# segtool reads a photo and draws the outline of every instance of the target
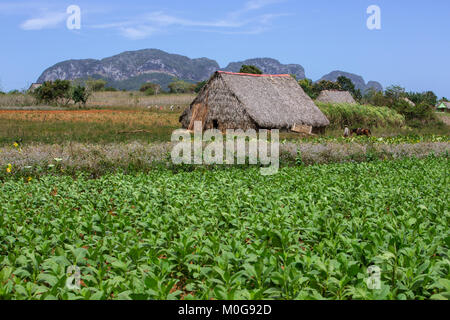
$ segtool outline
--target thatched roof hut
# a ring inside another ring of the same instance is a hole
[[[320,94],[316,101],[319,102],[337,104],[345,104],[343,103],[350,104],[356,104],[356,102],[353,97],[348,91],[328,90],[323,90]]]
[[[328,120],[310,98],[290,75],[258,75],[234,73],[217,71],[210,79],[190,106],[184,112],[180,118],[183,128],[192,130],[194,121],[202,121],[204,130],[215,128],[220,130],[233,129],[290,129],[295,125],[306,125],[318,129],[324,128],[330,124]]]

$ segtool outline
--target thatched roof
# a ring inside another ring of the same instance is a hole
[[[339,103],[356,104],[356,102],[350,93],[346,91],[328,90],[323,90],[320,94],[316,101],[326,103],[332,103],[337,104]]]
[[[219,71],[214,74],[202,91],[207,93],[212,83],[216,81],[222,81],[231,94],[236,98],[253,121],[261,128],[280,129],[289,129],[295,124],[302,125],[300,124],[309,125],[315,127],[324,127],[330,125],[329,121],[311,99],[290,75],[258,75],[234,73]],[[198,99],[202,99],[202,92],[192,104],[198,103]]]

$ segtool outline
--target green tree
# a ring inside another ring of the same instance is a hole
[[[35,90],[33,94],[40,103],[45,102],[43,103],[51,104],[68,105],[72,99],[71,90],[71,85],[70,81],[66,80],[57,80],[51,81],[44,82],[44,84]]]
[[[384,107],[390,106],[391,104],[390,99],[386,98],[382,91],[377,91],[377,90],[373,88],[369,88],[366,92],[364,96],[362,97],[361,101],[363,104],[367,104],[375,106]]]
[[[326,90],[342,90],[341,86],[338,83],[326,80],[321,80],[313,85],[315,91],[320,93],[321,91]]]
[[[348,78],[344,76],[340,76],[337,78],[337,82],[343,91],[347,91],[353,93],[356,91],[355,86],[351,80],[351,79]]]
[[[344,76],[341,76],[337,78],[337,83],[341,88],[341,90],[350,92],[353,97],[356,101],[361,102],[362,98],[362,94],[360,89],[356,89],[356,88],[352,80]]]
[[[405,88],[402,87],[398,85],[392,85],[387,88],[385,92],[385,96],[389,99],[391,99],[393,103],[394,103],[402,98],[406,97],[406,93]]]
[[[319,93],[315,90],[312,80],[306,78],[299,81],[298,82],[299,84],[308,96],[312,98],[313,100],[317,98]]]
[[[72,100],[73,100],[75,104],[82,104],[84,107],[89,99],[90,93],[86,88],[86,87],[79,85],[78,85],[72,88]]]
[[[252,74],[256,74],[260,75],[264,73],[257,67],[252,65],[242,65],[242,66],[239,72],[242,73]]]

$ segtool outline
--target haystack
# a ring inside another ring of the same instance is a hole
[[[293,78],[289,75],[255,75],[217,71],[210,79],[190,106],[184,112],[180,118],[183,128],[191,130],[195,121],[202,121],[204,130],[215,128],[224,131],[228,129],[272,129],[289,130],[295,125],[305,125],[313,127],[317,131],[329,125],[329,121]]]
[[[348,91],[327,90],[323,90],[320,94],[316,101],[319,102],[335,104],[356,104],[356,102],[352,96]]]

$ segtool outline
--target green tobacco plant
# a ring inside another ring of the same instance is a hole
[[[282,168],[277,175],[266,177],[259,174],[258,168],[236,168],[174,173],[162,167],[145,173],[125,174],[113,173],[94,179],[81,174],[76,177],[49,175],[27,181],[10,177],[0,182],[0,299],[112,299],[376,299],[449,299],[449,222],[448,157],[432,156],[424,159],[409,159]],[[66,285],[71,265],[80,269],[80,289],[69,289]],[[368,269],[373,266],[380,268],[380,288],[368,287]]]

